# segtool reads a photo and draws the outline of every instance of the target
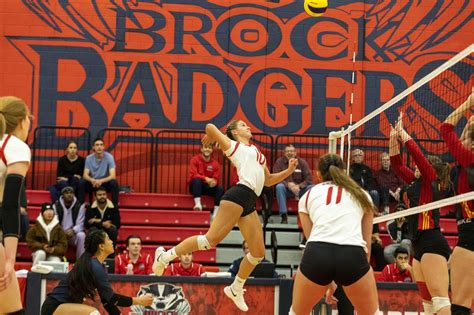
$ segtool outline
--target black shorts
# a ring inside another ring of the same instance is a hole
[[[47,297],[44,302],[41,308],[41,315],[52,315],[54,312],[62,303],[51,297]]]
[[[257,198],[257,196],[253,190],[246,186],[241,184],[237,184],[226,191],[221,199],[221,200],[225,200],[233,202],[243,207],[243,211],[241,217],[247,216],[248,215],[255,211],[255,207]]]
[[[416,239],[413,243],[414,253],[414,259],[421,261],[422,256],[426,253],[431,253],[440,255],[444,257],[448,260],[451,254],[451,249],[446,239],[441,232],[440,229],[431,229],[429,230],[419,231]]]
[[[339,285],[346,286],[353,284],[365,275],[370,269],[370,265],[367,259],[366,253],[361,246],[342,245],[320,242],[307,242],[302,260],[299,268],[303,275],[316,284],[323,286],[327,285],[334,281]]]
[[[471,222],[458,225],[458,241],[456,246],[458,246],[467,249],[471,251],[474,251],[474,221],[471,221]]]

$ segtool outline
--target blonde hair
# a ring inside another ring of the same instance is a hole
[[[325,154],[320,158],[318,166],[318,170],[322,177],[323,181],[331,181],[338,186],[343,188],[351,194],[355,200],[361,207],[366,213],[375,212],[374,206],[371,201],[367,195],[363,190],[353,179],[348,176],[344,170],[344,164],[340,156],[335,154]]]
[[[5,133],[9,134],[13,132],[21,122],[21,121],[25,119],[29,113],[28,108],[26,104],[22,99],[12,96],[4,96],[0,98],[0,139],[3,138]]]

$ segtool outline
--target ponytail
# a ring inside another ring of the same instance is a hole
[[[319,162],[318,169],[324,181],[332,181],[336,185],[343,188],[350,193],[354,200],[358,203],[365,213],[375,212],[373,204],[365,192],[353,179],[348,176],[344,170],[344,165],[342,159],[338,155],[334,154],[325,154],[320,158]]]
[[[20,124],[22,120],[27,118],[28,113],[28,109],[25,102],[17,97],[11,96],[4,96],[0,98],[0,140],[4,135],[6,133],[10,134]]]
[[[102,230],[96,230],[87,235],[85,242],[85,251],[76,262],[73,269],[69,272],[67,282],[69,299],[70,298],[73,303],[82,303],[84,298],[89,298],[94,300],[97,286],[96,280],[92,270],[91,259],[99,251],[99,245],[105,243],[105,232]]]

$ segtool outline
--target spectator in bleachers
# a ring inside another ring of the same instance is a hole
[[[84,184],[81,180],[84,172],[84,168],[85,162],[84,158],[77,154],[78,149],[77,144],[75,141],[72,140],[68,142],[66,149],[66,154],[60,158],[59,158],[57,166],[57,184],[49,186],[51,198],[52,203],[54,203],[59,199],[61,192],[64,187],[69,186],[73,187],[76,192],[83,191],[79,186]],[[78,197],[81,202],[84,202],[84,195]]]
[[[382,241],[380,237],[379,230],[379,225],[374,223],[373,228],[371,247],[371,255],[374,259],[375,265],[374,270],[377,271],[382,271],[386,264],[384,256],[384,251]]]
[[[394,258],[395,262],[386,266],[383,270],[381,276],[376,280],[383,282],[413,282],[412,268],[409,263],[410,258],[409,251],[405,247],[401,246],[395,250],[394,254]]]
[[[173,263],[168,266],[165,270],[163,276],[201,276],[205,272],[205,268],[201,264],[193,262],[193,253],[188,253],[180,256],[179,258],[180,262]]]
[[[214,197],[214,201],[213,218],[216,214],[219,206],[220,200],[223,194],[224,190],[219,184],[220,180],[220,165],[213,157],[213,146],[203,144],[200,149],[201,153],[193,156],[190,162],[189,187],[190,191],[194,198],[194,210],[202,211],[201,195],[208,195]]]
[[[112,201],[116,207],[118,206],[119,192],[119,187],[116,178],[116,166],[114,158],[111,154],[105,151],[104,146],[104,141],[100,138],[96,138],[93,143],[93,153],[87,156],[85,162],[85,166],[83,176],[83,180],[85,192],[91,193],[96,189],[103,186],[107,191],[111,193]],[[81,191],[79,195],[83,194]]]
[[[350,167],[349,172],[352,179],[361,187],[369,193],[375,206],[378,209],[380,205],[380,199],[378,191],[376,189],[376,183],[373,174],[372,169],[368,166],[363,163],[364,159],[364,152],[359,149],[355,149],[352,153],[352,157],[353,161]]]
[[[237,259],[235,259],[229,268],[228,271],[231,275],[231,277],[235,277],[237,274],[241,263],[245,255],[246,256],[249,252],[249,248],[245,240],[244,240],[242,244],[242,247],[244,255],[241,257]],[[279,276],[278,275],[275,270],[274,273],[274,277],[276,278]],[[264,262],[270,262],[265,258],[261,261]]]
[[[116,274],[127,274],[144,275],[148,275],[152,274],[153,258],[149,254],[141,253],[142,247],[142,241],[140,236],[134,235],[129,235],[126,240],[126,250],[124,253],[120,254],[115,257],[114,272]],[[129,270],[129,265],[131,265],[131,270]]]
[[[107,198],[107,190],[103,187],[99,187],[95,192],[96,199],[91,206],[90,205],[86,211],[85,220],[85,227],[88,231],[90,233],[96,230],[104,230],[116,247],[118,235],[118,230],[120,227],[120,215],[118,207],[114,205],[112,201]]]
[[[294,197],[298,199],[312,186],[312,174],[307,162],[307,161],[297,156],[297,149],[292,145],[290,144],[285,147],[284,155],[276,160],[273,168],[273,172],[277,173],[287,169],[290,159],[295,158],[298,160],[297,168],[293,173],[282,182],[275,186],[277,202],[279,207],[279,213],[281,217],[281,224],[288,224],[287,213],[287,207],[286,202],[288,197]]]
[[[389,213],[389,206],[390,202],[400,202],[400,193],[401,189],[405,184],[403,180],[390,168],[390,158],[389,153],[385,152],[381,154],[381,162],[382,168],[375,173],[375,180],[377,185],[383,211],[384,215]]]
[[[55,261],[60,262],[67,250],[67,238],[52,207],[49,203],[44,203],[41,208],[41,211],[34,226],[30,228],[26,236],[27,246],[32,251],[33,265],[37,264],[41,261]]]
[[[66,186],[61,191],[61,197],[52,205],[58,217],[58,219],[62,227],[66,234],[68,241],[68,245],[76,246],[76,260],[84,253],[84,245],[85,237],[84,224],[86,209],[85,204],[80,202],[75,196],[74,188],[70,186]]]
[[[386,262],[390,264],[395,262],[394,259],[395,255],[394,254],[395,250],[400,246],[405,248],[411,253],[412,244],[408,234],[408,227],[407,222],[405,217],[401,217],[387,222],[387,230],[392,240],[392,244],[388,245],[384,248],[384,254]],[[395,212],[396,212],[408,209],[404,203],[399,203],[395,208]]]

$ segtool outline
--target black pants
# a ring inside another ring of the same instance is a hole
[[[206,195],[214,197],[214,206],[218,206],[222,197],[224,190],[221,186],[216,186],[211,188],[208,184],[203,182],[201,179],[195,178],[190,183],[189,187],[190,191],[194,198],[201,197],[201,195]]]
[[[110,180],[110,181],[102,184],[101,186],[105,188],[107,192],[111,193],[111,199],[115,206],[118,206],[119,198],[119,186],[117,180]],[[81,196],[85,196],[85,192],[90,194],[90,203],[92,203],[92,194],[95,190],[92,185],[91,182],[85,180],[81,180],[82,184],[80,186],[79,196],[78,199],[81,200]]]

